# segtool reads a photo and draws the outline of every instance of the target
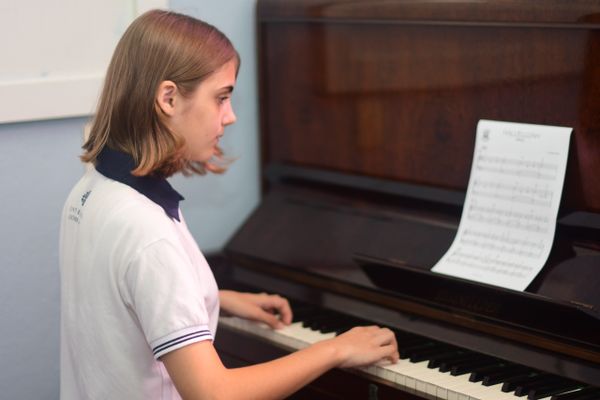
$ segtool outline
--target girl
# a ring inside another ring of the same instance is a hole
[[[240,62],[238,55],[227,38],[214,27],[193,18],[175,13],[155,10],[142,15],[131,24],[118,44],[108,69],[103,90],[82,159],[93,164],[70,193],[63,211],[60,242],[61,285],[61,399],[261,399],[286,397],[330,368],[368,365],[383,360],[397,361],[397,345],[392,331],[373,326],[356,328],[344,334],[271,362],[237,369],[225,369],[212,344],[218,320],[219,307],[231,314],[267,323],[274,328],[290,323],[292,315],[288,302],[280,296],[219,291],[210,269],[187,228],[178,206],[182,198],[165,179],[177,172],[188,174],[224,171],[216,162],[222,154],[218,144],[225,127],[236,121],[230,100]]]

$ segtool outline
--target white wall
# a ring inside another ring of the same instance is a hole
[[[57,250],[59,218],[64,198],[83,170],[77,158],[80,151],[82,130],[86,117],[0,125],[0,338],[0,399],[57,399],[59,390],[59,284]],[[171,184],[187,198],[181,205],[190,229],[205,252],[211,252],[220,249],[258,202],[258,168],[257,107],[254,36],[254,0],[171,0],[171,9],[199,17],[217,26],[228,35],[241,54],[242,66],[233,100],[238,120],[237,124],[227,129],[222,143],[227,153],[239,158],[225,175],[188,178],[174,177]]]
[[[122,34],[133,19],[148,9],[168,7],[168,0],[104,0],[100,1],[56,0],[48,2],[38,0],[0,1],[0,35],[4,40],[0,42],[0,48],[3,57],[0,73],[0,123],[7,123],[84,116],[93,112],[104,74],[114,47]],[[54,101],[56,92],[63,94],[61,101]],[[17,46],[13,44],[13,38],[18,38]]]

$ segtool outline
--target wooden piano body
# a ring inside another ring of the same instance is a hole
[[[600,384],[600,2],[579,0],[414,1],[396,0],[259,0],[257,5],[262,155],[264,193],[262,203],[225,247],[226,260],[216,273],[221,285],[275,292],[327,309],[357,317],[594,386]],[[440,281],[429,270],[450,246],[458,225],[469,176],[478,120],[487,119],[573,127],[573,132],[555,243],[547,264],[524,294],[473,283]],[[425,398],[416,391],[408,391],[359,371],[332,371],[298,394],[295,398]],[[266,340],[221,325],[215,345],[230,366],[263,361],[290,351]],[[360,254],[373,258],[371,278],[356,260]]]

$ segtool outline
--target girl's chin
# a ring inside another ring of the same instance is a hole
[[[206,163],[211,161],[218,157],[218,152],[215,150],[214,150],[202,157],[199,157],[197,161],[196,162],[202,163]]]
[[[194,157],[189,160],[195,163],[203,164],[209,162],[213,157],[213,155],[212,155],[208,157]]]

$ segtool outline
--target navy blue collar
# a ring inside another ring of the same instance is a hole
[[[131,172],[136,166],[132,157],[128,154],[113,150],[105,146],[98,155],[95,168],[101,174],[109,178],[127,185],[136,190],[163,208],[167,215],[179,221],[179,201],[185,199],[176,191],[172,187],[165,178],[153,176],[144,176],[140,177],[132,175]]]

